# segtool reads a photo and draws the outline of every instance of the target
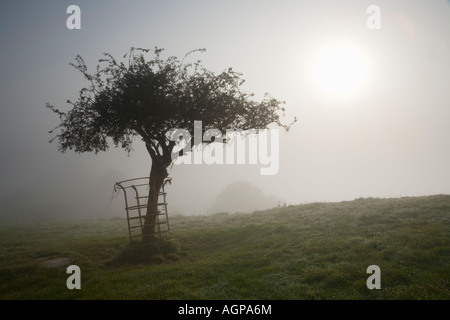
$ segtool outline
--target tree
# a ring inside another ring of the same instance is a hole
[[[279,112],[284,112],[283,103],[267,95],[260,103],[250,99],[253,95],[242,91],[241,87],[244,82],[242,75],[230,68],[217,75],[203,67],[200,61],[193,63],[184,63],[185,58],[192,53],[204,49],[188,52],[180,62],[176,57],[161,58],[162,49],[155,48],[152,59],[146,60],[149,49],[132,48],[123,57],[127,62],[117,62],[112,55],[105,53],[93,74],[88,73],[87,67],[82,57],[77,55],[74,63],[69,64],[74,67],[88,80],[89,85],[81,89],[77,101],[73,102],[69,100],[70,109],[64,112],[47,103],[46,107],[50,109],[59,116],[60,124],[48,133],[55,134],[50,141],[58,140],[60,152],[74,149],[76,153],[107,151],[112,143],[116,147],[120,146],[128,152],[132,152],[132,143],[137,136],[142,139],[151,158],[148,201],[143,231],[143,242],[153,242],[155,233],[158,193],[168,173],[167,169],[172,163],[172,151],[177,142],[169,138],[175,129],[185,129],[192,133],[195,120],[201,120],[204,129],[217,129],[223,132],[227,129],[263,129],[274,123],[288,130],[289,126],[281,124]],[[194,139],[190,139],[190,147],[194,147]]]

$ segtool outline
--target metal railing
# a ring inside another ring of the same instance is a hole
[[[122,190],[124,195],[125,203],[125,209],[127,217],[128,229],[130,244],[132,246],[146,245],[142,240],[143,238],[143,231],[145,224],[146,213],[147,209],[149,184],[149,177],[142,177],[121,181],[115,183],[114,188],[115,193]],[[166,178],[163,183],[158,195],[157,212],[155,219],[155,235],[160,241],[163,233],[170,234],[170,227],[169,223],[165,187],[167,183],[171,184],[171,178]]]

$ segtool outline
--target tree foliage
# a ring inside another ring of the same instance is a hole
[[[187,53],[181,61],[175,57],[161,58],[162,49],[156,48],[152,50],[132,47],[123,57],[125,61],[118,62],[113,56],[107,53],[100,59],[95,72],[90,74],[83,58],[78,55],[72,64],[87,80],[89,85],[81,89],[77,101],[66,101],[71,107],[68,111],[64,112],[50,104],[46,106],[59,116],[61,124],[49,133],[55,134],[51,141],[58,140],[60,152],[73,149],[77,153],[106,151],[112,145],[123,148],[129,153],[132,149],[132,144],[136,137],[142,138],[153,160],[159,159],[167,168],[171,162],[170,155],[175,142],[170,140],[170,133],[176,129],[185,129],[192,133],[195,120],[201,120],[204,129],[217,129],[224,133],[226,129],[263,129],[274,123],[288,130],[290,125],[283,125],[280,121],[280,114],[284,112],[283,103],[267,95],[259,102],[252,100],[253,94],[244,92],[241,87],[244,82],[241,74],[229,68],[218,75],[204,68],[199,61],[188,63],[184,62],[192,53],[205,50],[195,50]],[[153,57],[147,60],[150,51]]]

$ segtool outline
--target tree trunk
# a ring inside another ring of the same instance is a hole
[[[150,175],[149,186],[149,190],[146,215],[142,233],[143,237],[143,243],[148,244],[152,244],[155,240],[157,216],[158,214],[158,203],[159,193],[165,179],[168,175],[166,168],[164,166],[158,165],[158,161],[152,161],[152,166]]]

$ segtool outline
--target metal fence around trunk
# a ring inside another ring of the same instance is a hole
[[[130,246],[139,246],[146,245],[146,242],[142,242],[143,231],[147,209],[149,185],[149,177],[143,177],[141,178],[135,178],[115,183],[114,188],[115,193],[122,190],[124,195],[125,203],[125,209],[127,218]],[[155,238],[160,241],[164,234],[170,235],[170,227],[169,223],[165,187],[167,183],[171,184],[171,178],[166,178],[158,195],[158,209],[155,220]]]

